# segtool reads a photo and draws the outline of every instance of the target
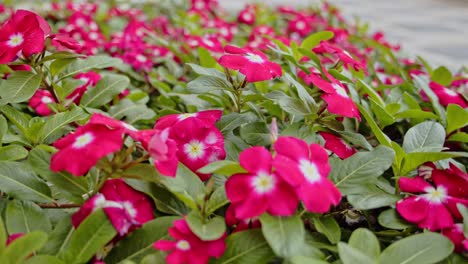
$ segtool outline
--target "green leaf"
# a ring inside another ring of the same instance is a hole
[[[58,222],[50,233],[49,238],[47,242],[44,247],[40,251],[40,253],[43,254],[57,255],[63,251],[68,247],[69,241],[74,231],[72,224],[70,215],[64,215]]]
[[[0,97],[2,97],[1,102],[4,103],[18,103],[23,102],[29,100],[41,84],[42,76],[29,71],[15,71],[9,75],[7,80],[1,82],[0,87]]]
[[[73,122],[80,121],[90,116],[81,109],[82,108],[76,107],[72,107],[70,111],[60,113],[50,116],[46,121],[40,133],[40,142],[50,143],[54,141],[63,134],[60,133],[63,127]]]
[[[319,45],[321,41],[325,41],[330,39],[333,38],[334,34],[333,32],[329,31],[320,31],[322,32],[317,32],[310,35],[303,40],[300,46],[300,48],[307,49],[305,50],[310,50]]]
[[[409,224],[399,216],[395,209],[391,208],[387,210],[381,213],[378,217],[378,221],[381,226],[392,229],[402,230],[412,226]]]
[[[191,93],[200,94],[207,93],[212,91],[221,90],[227,90],[231,91],[233,90],[231,86],[231,84],[229,84],[225,78],[216,77],[212,76],[203,75],[187,83],[187,88]]]
[[[14,124],[18,129],[24,133],[26,133],[26,131],[29,126],[29,121],[31,118],[30,116],[24,113],[19,111],[13,107],[9,105],[5,105],[0,107],[0,110],[10,122]]]
[[[84,106],[89,107],[97,108],[109,102],[126,88],[127,88],[130,82],[128,77],[122,75],[112,74],[106,74],[99,81],[96,86],[85,93],[82,98],[80,104]]]
[[[164,217],[159,217],[146,223],[139,229],[135,230],[129,234],[115,246],[105,258],[106,263],[118,263],[127,260],[131,260],[137,262],[141,260],[146,255],[157,251],[153,248],[153,244],[157,241],[167,236],[168,229],[173,225],[173,222],[180,218],[171,216],[162,216]]]
[[[466,143],[468,143],[468,133],[463,132],[459,132],[454,134],[453,134],[446,140],[451,141],[456,141]]]
[[[69,199],[72,197],[74,197],[73,201],[79,203],[83,201],[82,196],[86,194],[90,191],[89,188],[88,183],[85,177],[76,177],[70,174],[65,172],[61,172],[55,173],[50,170],[50,164],[51,154],[44,150],[38,147],[32,149],[28,157],[28,161],[34,171],[47,181],[53,186],[57,187],[57,191],[62,192],[68,193],[72,196],[65,196]]]
[[[119,64],[122,64],[122,60],[108,56],[102,55],[97,56],[91,56],[84,59],[72,59],[74,60],[66,69],[64,73],[65,74],[61,76],[60,80],[76,75],[76,74],[89,71],[93,69],[102,69],[112,67],[114,67]]]
[[[254,146],[264,146],[269,145],[271,144],[270,133],[269,129],[266,124],[267,123],[261,122],[253,122],[240,127],[240,137],[247,143]]]
[[[186,219],[189,226],[193,233],[195,233],[200,239],[205,241],[216,240],[222,237],[226,231],[226,227],[223,218],[217,216],[212,218],[208,220],[203,221],[198,213],[193,211],[187,215]]]
[[[380,254],[380,246],[378,238],[374,234],[374,233],[369,230],[365,228],[357,228],[352,234],[348,242],[349,246],[354,248],[365,254],[371,258],[376,260]]]
[[[442,125],[436,122],[430,121],[426,121],[410,128],[406,133],[404,137],[403,145],[403,149],[408,153],[413,152],[433,152],[442,151],[445,140],[445,131]]]
[[[216,59],[214,59],[210,52],[206,49],[198,46],[197,51],[201,66],[206,67],[214,67],[217,63]]]
[[[440,84],[444,86],[448,86],[451,84],[452,80],[452,75],[450,71],[445,67],[444,66],[440,66],[432,72],[431,76],[431,80]]]
[[[419,109],[409,109],[397,113],[393,116],[398,119],[401,118],[420,119],[425,119],[423,120],[432,119],[437,120],[439,119],[437,115],[431,112],[424,111]]]
[[[4,224],[3,219],[4,218],[0,217],[0,256],[3,255],[4,249],[5,251],[6,243],[8,237]]]
[[[429,98],[433,108],[439,117],[443,125],[444,124],[446,123],[446,113],[443,106],[439,103],[439,100],[437,96],[432,90],[429,86],[429,80],[425,77],[413,75],[413,78],[416,88],[425,92],[425,93]]]
[[[0,147],[0,160],[3,161],[12,161],[24,159],[28,155],[28,151],[23,147],[19,145],[13,144],[12,145],[4,146],[5,147]]]
[[[357,264],[355,263],[364,264],[377,264],[378,262],[365,254],[359,250],[345,243],[341,242],[339,243],[338,244],[338,249],[340,257],[341,260],[343,264]]]
[[[86,263],[104,246],[116,236],[117,232],[106,216],[103,210],[99,209],[86,218],[73,233],[70,239],[70,243],[68,249],[63,254],[62,259],[68,263]]]
[[[230,113],[226,115],[223,115],[216,125],[219,130],[225,135],[228,133],[244,124],[246,124],[254,121],[257,119],[256,116],[251,113]]]
[[[217,188],[210,197],[207,203],[206,210],[206,211],[208,215],[212,213],[216,210],[230,202],[227,198],[224,184],[223,184]]]
[[[51,195],[49,187],[43,182],[39,180],[31,169],[25,163],[4,161],[0,163],[0,189],[11,196],[20,199],[46,203],[55,202]]]
[[[447,133],[450,133],[460,128],[462,128],[468,125],[468,111],[456,104],[449,104],[447,108]]]
[[[448,257],[454,251],[454,246],[451,241],[441,234],[429,232],[425,232],[425,233],[413,235],[409,237],[400,240],[392,244],[383,251],[378,262],[381,264],[392,264],[396,263],[405,264],[427,264],[436,263]]]
[[[371,107],[371,108],[373,112],[380,124],[380,127],[383,128],[394,123],[395,122],[395,118],[389,113],[388,113],[386,109],[381,106],[377,103],[371,98],[370,97]]]
[[[375,90],[362,80],[358,79],[357,81],[358,87],[363,90],[363,94],[367,94],[375,103],[382,107],[385,107],[385,103],[378,93]]]
[[[304,86],[293,78],[289,73],[285,73],[282,78],[287,82],[291,84],[296,88],[299,98],[304,102],[305,106],[306,106],[312,110],[310,111],[315,111],[317,107],[317,104],[313,98],[308,92]]]
[[[313,220],[314,225],[317,231],[321,233],[326,236],[329,241],[333,244],[337,244],[340,241],[341,237],[341,231],[340,227],[334,218],[330,216],[321,216],[317,217],[314,217]]]
[[[355,209],[363,210],[367,210],[379,208],[392,205],[401,198],[396,195],[391,194],[381,189],[374,185],[365,185],[361,187],[365,189],[357,193],[347,195],[347,199]]]
[[[179,164],[175,178],[169,177],[161,177],[161,182],[175,195],[181,200],[189,207],[193,209],[197,209],[196,202],[199,197],[203,196],[205,191],[205,187],[203,183],[198,176],[191,171],[185,166],[181,162]]]
[[[233,233],[226,238],[226,249],[222,257],[214,262],[217,264],[246,264],[269,263],[272,258],[275,255],[259,229],[254,229]]]
[[[357,105],[358,108],[360,112],[368,123],[369,126],[379,142],[381,144],[388,147],[391,147],[391,141],[386,134],[384,134],[372,117],[361,105]]]
[[[263,214],[260,218],[262,226],[262,231],[265,238],[277,256],[286,258],[300,255],[301,256],[305,256],[322,257],[322,253],[317,249],[305,243],[305,231],[303,223],[300,217],[296,215],[289,217],[279,217],[271,216],[267,214]]]
[[[16,263],[20,264],[31,254],[39,249],[45,244],[47,240],[47,236],[44,232],[38,231],[34,231],[14,240],[5,250],[5,256],[9,259],[11,264]]]
[[[203,67],[199,65],[190,63],[186,63],[193,71],[200,75],[211,76],[213,76],[221,78],[226,78],[224,73],[221,72],[213,68],[209,68]]]
[[[50,65],[49,70],[52,76],[55,76],[60,73],[68,67],[69,65],[77,60],[77,58],[60,58],[62,59],[57,59],[53,61]]]
[[[31,257],[24,262],[24,264],[67,264],[55,256],[47,255],[37,255]]]
[[[50,221],[49,217],[44,210],[34,203],[27,201],[22,201],[14,200],[9,202],[5,212],[6,227],[9,234],[20,233],[29,233],[32,231],[40,230],[49,233],[52,229],[52,225]]]
[[[433,162],[446,159],[457,157],[468,157],[468,153],[464,152],[416,152],[412,153],[408,153],[403,159],[400,174],[405,175],[415,169],[422,164],[429,162]]]
[[[144,104],[136,103],[129,99],[125,98],[126,99],[120,100],[118,104],[111,106],[109,110],[109,114],[116,119],[123,119],[125,116],[125,122],[131,124],[137,121],[142,120],[147,120],[152,118],[156,115],[154,111],[150,109]]]
[[[2,142],[3,136],[7,134],[8,130],[8,123],[6,119],[3,115],[0,115],[0,143]]]
[[[238,162],[226,160],[222,160],[218,161],[212,162],[203,167],[199,169],[198,170],[199,173],[208,174],[214,173],[229,176],[239,173],[245,173],[247,172]]]
[[[396,153],[391,148],[380,145],[370,152],[358,152],[346,160],[338,161],[334,164],[332,164],[332,169],[329,177],[344,194],[346,194],[345,188],[365,183],[369,183],[376,180],[386,170],[391,167]]]

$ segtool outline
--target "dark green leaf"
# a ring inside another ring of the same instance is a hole
[[[9,234],[20,233],[29,233],[32,231],[40,230],[48,233],[52,230],[52,226],[49,218],[45,211],[35,204],[29,201],[24,201],[14,200],[9,202],[5,212],[6,227]]]
[[[15,71],[9,75],[7,80],[2,82],[0,85],[0,95],[2,103],[18,103],[23,102],[29,100],[41,84],[42,76],[29,71]]]
[[[74,60],[66,69],[66,70],[60,79],[64,79],[68,77],[76,75],[76,74],[89,71],[93,69],[102,69],[111,67],[115,67],[117,65],[123,63],[120,59],[107,56],[103,55],[96,56],[91,56],[84,59],[72,59]]]
[[[126,76],[114,74],[106,74],[96,85],[96,86],[85,93],[82,98],[80,104],[84,106],[89,107],[97,108],[109,102],[126,88],[128,87],[130,81]]]
[[[313,220],[314,225],[317,231],[321,233],[326,236],[329,241],[333,244],[337,244],[340,241],[341,237],[341,231],[340,227],[334,218],[330,216],[322,216],[318,217],[314,217]]]
[[[202,240],[206,241],[215,240],[220,238],[224,235],[226,231],[226,227],[223,218],[217,216],[213,218],[203,221],[198,213],[194,211],[187,215],[186,219],[189,226],[193,233],[194,233]]]
[[[402,230],[412,226],[409,224],[399,216],[395,209],[391,208],[381,213],[378,217],[378,221],[381,226],[392,229]]]
[[[5,161],[12,161],[24,159],[28,155],[28,151],[23,147],[19,145],[13,144],[12,145],[4,146],[5,147],[0,147],[0,160]]]

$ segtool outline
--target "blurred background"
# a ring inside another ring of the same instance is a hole
[[[371,30],[380,30],[384,32],[388,40],[393,43],[397,42],[402,45],[403,50],[409,54],[422,56],[434,65],[443,64],[454,70],[464,65],[468,66],[468,0],[348,0],[328,0],[341,8],[345,18],[352,19],[357,16],[364,22],[369,22]],[[320,3],[320,0],[268,0],[262,2],[268,5],[286,5],[303,6],[314,3]],[[219,0],[220,4],[227,10],[239,10],[247,3],[252,3],[256,1],[246,0]]]

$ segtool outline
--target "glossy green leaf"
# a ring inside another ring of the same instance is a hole
[[[450,133],[460,128],[462,128],[468,125],[468,111],[460,106],[456,104],[449,104],[447,108],[447,133]]]
[[[320,217],[314,217],[313,220],[314,225],[316,230],[326,236],[329,241],[333,244],[337,244],[340,241],[341,237],[341,231],[340,227],[334,218],[330,216],[322,216]]]
[[[87,72],[93,69],[102,69],[111,67],[115,67],[117,64],[121,64],[123,62],[119,59],[104,55],[99,55],[97,56],[91,56],[84,59],[73,59],[74,61],[70,64],[68,66],[63,74],[60,79],[64,79],[68,77],[71,77],[79,73]]]
[[[357,228],[352,234],[348,241],[348,245],[358,250],[368,256],[372,259],[377,259],[380,254],[380,246],[378,238],[374,234],[373,232],[365,228]]]
[[[5,147],[0,147],[0,160],[3,161],[12,161],[19,160],[23,159],[28,156],[28,151],[23,147],[19,145],[13,144],[12,145],[4,146]]]
[[[381,226],[392,229],[402,230],[411,226],[411,225],[399,216],[395,209],[391,208],[379,214],[378,218],[378,222]]]
[[[404,137],[403,145],[403,149],[408,153],[413,152],[431,152],[442,151],[445,140],[445,131],[442,125],[436,122],[431,121],[427,121],[410,128],[407,132]]]
[[[52,226],[49,218],[45,211],[35,204],[29,201],[24,201],[14,200],[9,202],[5,212],[6,227],[9,234],[20,233],[29,233],[32,231],[40,230],[48,233],[52,230]]]
[[[9,263],[12,264],[16,263],[20,264],[30,255],[34,252],[41,248],[47,241],[47,237],[46,233],[39,231],[34,231],[14,240],[5,250],[5,256],[9,259]]]
[[[15,71],[9,75],[6,81],[1,82],[0,87],[0,95],[1,99],[0,102],[4,104],[7,103],[18,103],[23,102],[29,100],[41,84],[42,76],[29,71]]]
[[[87,107],[92,107],[97,108],[111,101],[111,100],[125,89],[128,88],[130,81],[126,76],[114,74],[105,74],[99,81],[96,86],[91,89],[84,94],[81,100],[80,104]]]
[[[444,66],[440,66],[432,72],[431,76],[431,80],[440,84],[444,86],[448,86],[451,84],[452,80],[452,75],[450,71],[445,67]]]
[[[226,226],[223,218],[217,216],[210,219],[206,219],[203,221],[198,213],[194,211],[187,215],[186,219],[189,226],[193,233],[194,233],[202,240],[206,241],[215,240],[221,238],[225,234],[226,230]]]
[[[330,39],[333,38],[334,34],[333,32],[329,31],[320,31],[322,32],[317,32],[310,35],[305,38],[302,42],[300,46],[300,48],[307,49],[305,50],[310,50],[320,44],[321,41],[325,41]]]
[[[343,263],[344,264],[357,264],[355,263],[364,264],[378,264],[378,262],[359,250],[345,243],[341,242],[338,245],[338,247],[340,258]]]

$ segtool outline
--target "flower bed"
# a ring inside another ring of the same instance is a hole
[[[287,7],[272,8],[251,4],[234,15],[219,8],[215,0],[193,0],[188,2],[161,1],[124,7],[105,3],[55,4],[39,12],[0,7],[3,23],[0,28],[0,139],[0,188],[1,192],[0,257],[4,263],[176,263],[458,263],[467,263],[468,242],[467,105],[468,78],[463,69],[454,74],[444,67],[432,68],[423,58],[408,58],[400,56],[400,46],[388,42],[380,32],[368,34],[366,25],[345,21],[336,7],[328,4],[297,10]]]

